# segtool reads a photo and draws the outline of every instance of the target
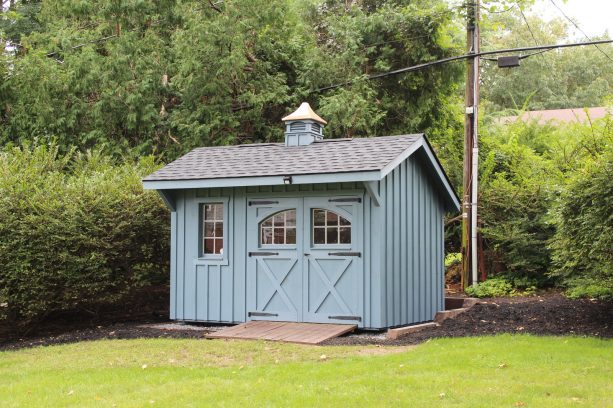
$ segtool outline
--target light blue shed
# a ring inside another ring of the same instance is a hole
[[[219,147],[198,148],[143,179],[145,189],[157,189],[171,210],[171,258],[170,319],[181,321],[236,323],[252,320],[265,320],[357,324],[360,328],[379,329],[432,320],[436,312],[444,309],[444,213],[460,211],[459,201],[424,135],[407,135],[371,138],[323,139],[323,128],[326,123],[305,103],[294,113],[284,118],[286,133],[285,142]]]

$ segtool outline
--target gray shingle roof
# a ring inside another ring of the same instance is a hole
[[[351,172],[381,170],[404,151],[421,138],[422,134],[348,139],[328,139],[305,146],[286,147],[283,143],[272,143],[217,147],[197,148],[145,178],[144,181],[183,180],[268,176]]]

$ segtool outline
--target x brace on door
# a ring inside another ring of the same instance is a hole
[[[259,310],[265,310],[268,305],[277,292],[281,298],[288,308],[290,308],[294,313],[298,313],[295,307],[291,301],[287,296],[281,285],[281,284],[287,277],[296,264],[298,259],[293,259],[293,262],[291,262],[288,269],[282,274],[281,279],[277,280],[274,275],[265,261],[261,259],[257,259],[257,263],[261,266],[263,270],[273,285],[274,289],[264,304]]]
[[[327,288],[327,291],[323,293],[315,304],[314,313],[318,311],[329,294],[331,294],[342,308],[343,308],[345,313],[351,314],[351,310],[345,303],[336,289],[336,285],[340,279],[348,269],[348,268],[352,261],[351,259],[345,260],[339,269],[335,273],[334,278],[329,280],[316,259],[313,259],[308,262],[314,266],[317,271],[319,276]]]

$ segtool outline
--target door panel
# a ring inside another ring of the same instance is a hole
[[[302,217],[302,199],[288,198],[280,199],[254,200],[249,201],[247,221],[247,246],[248,250],[247,267],[247,314],[249,320],[268,320],[301,321],[302,317],[302,266],[302,252],[297,250],[303,246],[301,234],[295,234],[295,239],[290,228],[282,228],[277,224],[271,222],[278,213],[284,217],[276,217],[287,225],[291,222],[283,211],[290,210],[295,210],[294,230],[298,231],[303,222]],[[284,234],[292,244],[278,244],[279,240],[271,240],[268,234],[263,240],[260,228],[262,222],[272,227],[262,227],[271,233]]]
[[[361,218],[362,208],[361,199],[352,197],[304,198],[304,250],[303,295],[304,321],[324,323],[360,323],[362,318],[363,275],[361,247]],[[346,235],[350,229],[350,243]],[[326,219],[322,226],[322,218]]]

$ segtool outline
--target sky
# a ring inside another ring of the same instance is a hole
[[[553,0],[558,7],[562,9],[567,16],[574,20],[583,31],[590,37],[603,35],[608,30],[609,36],[613,36],[613,0]],[[564,18],[560,11],[555,7],[551,0],[537,0],[532,12],[538,13],[547,20],[557,17]],[[573,27],[571,27],[571,38],[585,41],[585,37]]]

